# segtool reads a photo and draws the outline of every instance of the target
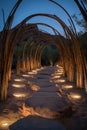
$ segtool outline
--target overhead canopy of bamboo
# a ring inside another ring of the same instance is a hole
[[[87,74],[86,72],[87,70],[85,58],[82,52],[78,39],[76,32],[75,27],[70,16],[67,12],[62,6],[58,5],[59,6],[66,12],[70,19],[72,27],[72,29],[69,28],[62,19],[55,15],[42,13],[37,14],[33,14],[27,17],[20,23],[13,28],[11,30],[11,26],[15,12],[21,2],[21,0],[19,0],[13,8],[11,12],[8,17],[8,18],[1,33],[2,37],[0,37],[0,43],[2,44],[1,53],[1,77],[0,96],[0,100],[4,101],[7,97],[8,81],[10,80],[11,76],[11,70],[13,57],[14,51],[15,46],[17,45],[17,63],[16,70],[18,75],[22,70],[24,72],[33,69],[41,67],[41,56],[44,49],[47,45],[49,45],[53,44],[57,47],[58,47],[61,58],[61,62],[64,70],[64,75],[67,76],[67,79],[72,82],[76,81],[76,86],[80,88],[83,88],[83,86],[87,92]],[[26,23],[33,18],[38,16],[41,17],[46,17],[55,20],[62,28],[64,32],[65,36],[64,38],[61,33],[56,29],[50,25],[46,24],[45,22],[43,23],[37,23],[29,25],[29,24]],[[47,26],[50,28],[51,28],[54,33],[54,35],[48,34],[50,33],[45,33],[37,28],[37,25]],[[23,42],[23,45],[22,54],[20,54],[21,52],[20,50],[21,42]]]

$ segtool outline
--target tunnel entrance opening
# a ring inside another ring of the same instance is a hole
[[[41,59],[41,65],[44,66],[51,66],[49,65],[53,66],[57,64],[58,64],[59,60],[60,62],[60,57],[58,48],[54,45],[48,45],[50,46],[46,46],[43,51]]]

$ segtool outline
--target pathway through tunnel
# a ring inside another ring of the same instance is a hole
[[[18,75],[14,73],[13,72],[12,77],[9,83],[8,92],[8,98],[4,105],[0,103],[0,130],[7,130],[8,127],[11,130],[20,130],[24,129],[28,130],[29,128],[33,129],[34,124],[36,129],[40,129],[44,128],[48,130],[48,129],[53,128],[58,129],[67,129],[71,130],[76,129],[78,128],[79,130],[83,128],[82,127],[86,128],[85,120],[86,122],[87,118],[87,115],[86,117],[87,109],[86,111],[87,103],[85,91],[76,89],[75,84],[73,83],[68,82],[66,78],[63,75],[63,68],[59,66],[51,66],[47,67],[41,67],[40,69],[36,69],[25,73],[20,73],[20,75]],[[77,125],[79,121],[81,124]],[[48,122],[48,125],[45,123]],[[40,126],[39,122],[40,123],[42,124]],[[29,121],[30,123],[27,122]],[[53,121],[53,126],[52,124]],[[49,125],[51,124],[52,126]]]
[[[86,41],[87,37],[87,33],[82,28],[82,32],[78,32],[74,24],[77,20],[79,26],[80,25],[76,16],[75,17],[76,13],[72,16],[68,10],[57,2],[53,0],[49,0],[49,9],[53,9],[52,12],[46,11],[46,8],[34,12],[27,15],[16,24],[14,25],[16,17],[16,11],[20,12],[19,6],[24,5],[22,0],[18,0],[14,5],[10,12],[2,9],[2,15],[3,27],[1,24],[2,29],[0,33],[0,130],[43,130],[41,129],[50,130],[87,130],[87,68],[87,46]],[[86,7],[85,8],[86,1],[73,0],[72,4],[73,8],[74,1],[79,9],[84,19],[80,20],[82,21],[81,26],[83,26],[84,20],[87,22],[87,18]],[[60,12],[64,11],[62,16],[61,13],[55,12],[56,7],[60,8]],[[9,13],[5,21],[5,11]],[[31,8],[36,10],[36,7],[29,4]],[[37,3],[38,6],[40,7],[40,3]],[[48,11],[48,4],[47,9]],[[53,6],[50,5],[53,4]]]

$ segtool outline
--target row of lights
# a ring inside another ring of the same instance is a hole
[[[72,92],[74,93],[71,92],[68,96],[68,98],[71,98],[73,100],[79,100],[83,97],[79,94],[77,93]],[[62,85],[62,89],[72,89],[73,87],[73,85]],[[58,77],[57,75],[53,78],[60,78],[59,75],[60,74],[64,73],[63,72],[62,66],[61,69],[60,69],[56,72],[58,72]],[[58,79],[58,82],[65,82],[65,80],[63,79]],[[59,66],[58,65],[58,67],[59,67]]]
[[[3,129],[8,129],[9,125],[13,124],[11,122],[11,121],[6,120],[2,120],[0,123],[0,128]],[[26,95],[27,94],[21,93],[13,93],[13,96],[17,98],[24,98]],[[12,86],[17,88],[21,88],[25,87],[25,84],[12,84]],[[25,81],[25,79],[16,78],[15,80],[14,78],[14,81],[19,82]],[[29,75],[24,75],[26,74],[22,75],[24,77],[29,77]],[[35,72],[34,70],[33,72]],[[33,74],[33,73],[32,72],[32,74]],[[32,89],[33,89],[33,88],[32,87]]]
[[[26,97],[26,94],[24,93],[20,93],[16,92],[18,93],[13,93],[13,96],[17,98],[22,98]],[[20,88],[24,88],[25,86],[25,84],[12,84],[13,87]],[[13,80],[19,82],[17,81],[21,82],[19,81],[24,81],[24,79],[15,79]],[[32,70],[33,71],[28,73],[32,74],[38,72],[36,70]],[[36,90],[40,88],[38,88],[34,86],[33,85],[32,90],[35,89]],[[21,76],[25,77],[29,77],[29,75],[22,74],[24,75]]]
[[[82,98],[81,95],[80,95],[76,93],[71,93],[67,96],[70,98],[74,100],[78,100]],[[10,125],[9,121],[2,121],[0,124],[0,125],[2,128],[6,128]],[[23,97],[24,97],[27,95],[23,93],[15,93],[12,95],[18,98]],[[62,88],[67,89],[73,88],[73,86],[71,85],[63,85]],[[25,85],[14,84],[11,86],[19,88],[20,87],[24,87]],[[21,79],[15,79],[15,81],[24,81]],[[33,86],[32,89],[37,89],[35,88],[40,89],[35,86]],[[66,81],[62,79],[62,80],[59,81],[64,82]],[[58,78],[58,77],[57,76],[57,78]]]

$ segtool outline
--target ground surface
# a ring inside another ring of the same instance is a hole
[[[87,130],[87,96],[83,89],[80,89],[82,90],[76,88],[74,83],[72,83],[68,82],[66,78],[64,78],[63,73],[63,71],[61,67],[57,67],[53,66],[55,67],[45,67],[40,69],[34,70],[30,72],[22,73],[20,75],[16,75],[14,72],[12,75],[11,81],[9,82],[8,93],[8,97],[7,101],[3,104],[4,103],[0,103],[0,130],[9,130],[7,129],[14,130],[22,130],[27,130],[30,128],[30,124],[32,128],[33,124],[38,130],[44,128],[48,130],[52,128],[52,129],[56,130],[56,128],[62,130],[66,129],[67,130]],[[33,123],[28,124],[28,122],[32,122]],[[50,121],[52,122],[50,124],[49,120]]]

